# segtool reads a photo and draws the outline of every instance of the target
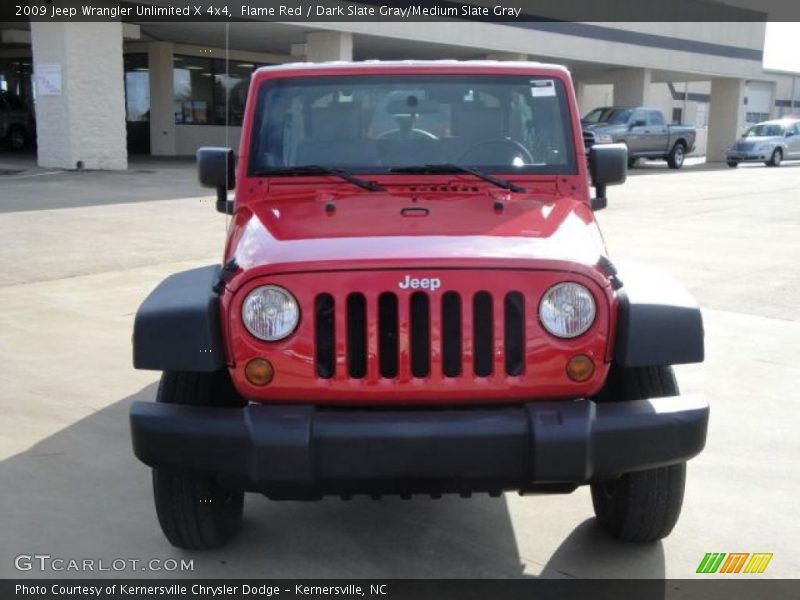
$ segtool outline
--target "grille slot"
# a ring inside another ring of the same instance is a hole
[[[334,376],[336,359],[335,354],[335,328],[334,321],[335,307],[333,295],[327,294],[319,294],[315,300],[315,356],[316,370],[319,377],[328,379]]]
[[[367,334],[366,311],[366,300],[363,294],[355,293],[349,295],[347,299],[347,356],[348,372],[351,378],[359,379],[365,377],[367,366]]]
[[[385,292],[378,297],[378,338],[379,368],[381,376],[385,378],[395,378],[398,373],[398,337],[399,333],[398,320],[398,300],[396,294]]]
[[[475,294],[473,298],[473,338],[474,370],[475,376],[486,377],[492,374],[493,342],[493,307],[492,296],[487,292],[483,291]]]
[[[442,352],[442,364],[443,372],[446,377],[456,377],[461,374],[462,366],[462,321],[461,298],[459,294],[451,291],[442,295],[442,317],[441,330]]]
[[[504,324],[504,335],[505,369],[507,374],[511,376],[518,376],[523,374],[525,365],[524,356],[524,341],[525,316],[524,296],[518,292],[510,292],[505,297]]]
[[[410,339],[411,371],[414,377],[427,377],[430,371],[430,300],[426,294],[418,292],[411,295],[410,302],[410,322],[409,327]]]

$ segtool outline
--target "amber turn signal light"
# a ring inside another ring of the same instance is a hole
[[[571,358],[568,362],[566,368],[567,377],[576,382],[584,382],[591,378],[594,372],[595,368],[594,362],[588,356],[582,355],[578,355]]]
[[[268,385],[272,380],[274,376],[274,369],[271,363],[265,359],[261,358],[256,358],[249,361],[245,368],[245,376],[249,383],[258,386]]]

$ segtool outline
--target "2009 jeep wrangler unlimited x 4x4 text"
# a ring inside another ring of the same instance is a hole
[[[682,507],[686,461],[704,448],[709,409],[702,397],[679,395],[671,365],[703,361],[703,327],[700,311],[683,288],[654,271],[616,270],[607,255],[592,211],[606,206],[605,186],[625,181],[627,153],[620,145],[593,146],[587,160],[571,79],[564,68],[533,63],[457,62],[291,64],[259,69],[252,77],[237,167],[230,149],[204,148],[197,153],[200,183],[217,188],[219,210],[232,216],[222,263],[171,275],[150,294],[136,314],[133,341],[135,367],[163,371],[157,402],[135,402],[130,411],[134,454],[152,468],[156,509],[164,534],[174,546],[205,549],[225,543],[240,526],[244,491],[258,491],[273,499],[315,499],[326,495],[443,494],[568,492],[589,483],[596,517],[613,536],[630,541],[652,541],[670,533]]]

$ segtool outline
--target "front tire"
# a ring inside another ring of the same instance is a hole
[[[591,493],[595,515],[602,527],[615,538],[629,542],[652,542],[668,536],[677,522],[682,506],[685,486],[686,462],[679,464],[624,474],[614,481],[591,483]],[[678,387],[671,367],[615,368],[610,373],[606,388],[596,400],[633,400],[678,395]]]
[[[770,159],[765,164],[770,167],[780,167],[783,157],[783,153],[780,148],[776,148],[773,152]]]
[[[726,162],[727,166],[731,168],[735,168],[738,167],[739,163],[740,162],[736,161],[729,160],[727,161]]]
[[[153,488],[156,511],[162,531],[172,545],[183,549],[209,549],[222,546],[238,532],[242,518],[244,494],[241,490],[227,489],[213,478],[184,470],[162,469],[153,469]],[[157,402],[203,406],[220,406],[235,407],[244,405],[244,401],[235,392],[225,369],[215,373],[164,372],[158,389]]]
[[[685,158],[686,148],[682,142],[676,142],[667,158],[668,165],[670,169],[679,169],[683,166]]]
[[[16,152],[24,150],[27,140],[25,130],[20,125],[15,125],[10,128],[6,137],[6,144],[9,149]]]

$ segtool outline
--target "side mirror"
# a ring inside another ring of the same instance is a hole
[[[217,198],[216,207],[217,211],[227,214],[233,214],[233,202],[227,199],[227,191],[235,188],[235,156],[232,149],[220,147],[200,147],[196,153],[199,183],[203,186],[217,189]]]
[[[631,122],[628,129],[632,129],[636,127],[642,127],[646,126],[646,122],[643,120],[638,120]]]
[[[599,210],[607,207],[606,186],[611,185],[617,185],[626,182],[628,157],[627,145],[622,144],[604,144],[592,146],[589,155],[589,167],[592,185],[596,188],[596,197],[592,199],[591,204],[592,210]]]

